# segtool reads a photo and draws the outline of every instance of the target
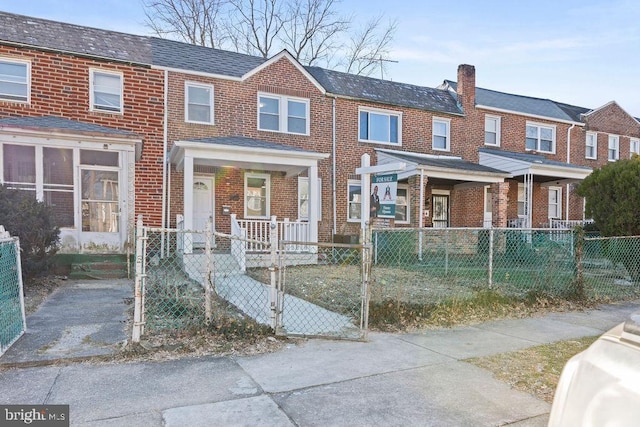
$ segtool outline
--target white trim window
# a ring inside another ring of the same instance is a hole
[[[619,158],[619,136],[615,135],[609,135],[608,138],[608,160],[611,161],[617,161]]]
[[[526,123],[526,144],[525,149],[528,151],[536,151],[548,153],[555,153],[556,130],[555,126],[544,125],[535,123]]]
[[[586,132],[585,153],[585,159],[597,159],[597,132]]]
[[[30,63],[26,61],[4,59],[0,59],[0,100],[7,101],[28,103],[30,96]]]
[[[347,212],[347,222],[359,222],[361,219],[361,210],[362,196],[361,185],[360,181],[354,180],[349,180],[348,183],[347,195],[348,199]]]
[[[501,140],[501,118],[498,116],[489,115],[485,115],[485,145],[492,146],[500,146]]]
[[[309,213],[308,209],[309,205],[309,177],[298,177],[298,219],[304,221],[309,221]],[[321,215],[322,211],[321,204],[321,191],[322,187],[320,178],[318,178],[318,184],[316,194],[317,219],[321,221]]]
[[[638,139],[630,139],[630,158],[633,157],[634,154],[636,154],[640,155],[640,140]]]
[[[549,187],[548,192],[548,219],[560,219],[562,216],[562,187]]]
[[[405,184],[398,184],[397,187],[396,201],[395,218],[395,224],[410,224],[410,205],[409,186]]]
[[[394,145],[398,146],[401,145],[402,125],[402,114],[397,112],[359,107],[359,141]]]
[[[90,69],[90,111],[96,111],[118,113],[123,113],[123,76],[121,73]]]
[[[244,183],[245,202],[244,217],[247,218],[251,218],[270,219],[270,174],[246,173]]]
[[[450,119],[437,118],[435,116],[432,120],[432,149],[440,151],[450,151]]]
[[[528,214],[528,209],[527,205],[528,203],[528,194],[527,186],[523,183],[518,183],[517,207],[517,213],[520,218],[526,217]]]
[[[310,103],[308,99],[269,94],[258,93],[258,129],[265,131],[309,135],[310,123]]]
[[[213,85],[204,84],[192,82],[185,82],[185,121],[191,123],[210,124],[214,124],[214,89]]]

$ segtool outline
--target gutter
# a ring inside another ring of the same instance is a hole
[[[168,141],[168,79],[169,77],[167,69],[164,73],[165,80],[164,83],[164,114],[163,121],[164,119],[163,128],[163,155],[162,200],[162,212],[161,227],[169,227],[168,215],[167,196],[168,189],[167,186],[167,167],[168,159],[167,155]]]
[[[568,222],[569,216],[570,188],[570,184],[566,184],[565,199],[565,218]],[[572,124],[567,131],[567,164],[570,164],[570,158],[571,138],[571,132],[575,125],[576,124]]]
[[[337,209],[336,205],[337,201],[337,190],[336,188],[337,184],[336,182],[337,178],[336,145],[336,102],[337,96],[333,95],[332,102],[332,198],[333,234],[334,236],[337,232]],[[333,235],[331,240],[333,241]]]

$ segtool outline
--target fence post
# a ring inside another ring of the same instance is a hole
[[[448,274],[449,262],[449,228],[445,228],[445,276],[449,275]]]
[[[583,269],[583,262],[585,235],[584,229],[579,226],[574,229],[575,237],[575,272],[574,287],[575,295],[581,298],[585,296],[584,282]]]
[[[490,227],[489,232],[489,261],[488,259],[489,265],[489,287],[492,288],[493,282],[493,259],[494,233],[494,229]]]
[[[210,217],[206,224],[205,239],[205,251],[206,265],[204,282],[205,288],[205,322],[208,326],[211,322],[212,314],[212,247],[211,243],[212,239],[212,221]]]
[[[142,215],[139,215],[137,220],[136,233],[135,266],[135,279],[134,302],[134,318],[132,336],[132,342],[136,343],[140,342],[143,324],[142,319],[142,299],[143,263],[144,252],[143,247],[144,241]]]
[[[362,278],[361,301],[361,320],[360,325],[364,340],[367,340],[368,325],[369,303],[370,294],[369,293],[369,285],[373,259],[372,232],[372,225],[368,222],[363,230],[364,232],[361,249],[362,251]]]
[[[270,226],[270,250],[271,260],[269,269],[270,273],[270,316],[271,326],[275,332],[278,328],[277,319],[277,298],[276,275],[277,249],[278,245],[277,226],[276,217],[272,215]]]

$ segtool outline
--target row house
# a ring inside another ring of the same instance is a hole
[[[546,227],[584,219],[584,201],[575,195],[575,186],[595,168],[640,151],[640,124],[614,102],[592,109],[478,88],[473,65],[460,65],[456,81],[445,80],[439,87],[431,88],[364,77],[316,67],[304,67],[285,51],[267,59],[151,37],[135,36],[0,12],[0,177],[5,185],[30,191],[53,207],[62,232],[64,252],[122,252],[130,242],[137,214],[149,225],[202,229],[212,220],[216,230],[229,234],[242,227],[255,237],[268,233],[269,223],[275,215],[280,235],[298,240],[329,241],[337,234],[358,234],[368,194],[356,172],[363,154],[369,154],[374,165],[402,162],[407,166],[398,175],[395,227]],[[191,244],[204,245],[198,238]]]

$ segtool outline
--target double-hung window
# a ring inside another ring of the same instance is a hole
[[[527,123],[526,128],[526,150],[530,150],[549,153],[555,153],[555,138],[556,130],[555,126],[550,126],[532,123]]]
[[[0,100],[20,102],[29,102],[30,80],[30,63],[25,61],[20,61],[0,59]]]
[[[553,219],[551,218],[557,219],[561,218],[562,214],[562,187],[549,187],[548,200],[548,219]]]
[[[409,189],[407,185],[402,184],[398,184],[397,189],[396,199],[395,220],[396,224],[402,223],[403,224],[407,224],[410,222],[409,201]]]
[[[245,176],[245,218],[260,218],[265,219],[270,217],[270,175],[266,174],[248,173]]]
[[[630,139],[630,157],[633,157],[634,154],[636,154],[640,155],[640,140],[638,139]]]
[[[432,125],[432,146],[433,150],[446,151],[450,151],[450,119],[433,118]]]
[[[619,136],[615,135],[609,135],[608,138],[608,160],[611,161],[615,161],[619,159]]]
[[[585,158],[588,159],[597,159],[597,132],[587,132],[586,135]]]
[[[352,180],[348,180],[348,196],[347,219],[348,222],[357,222],[361,220],[361,210],[362,196],[361,185],[360,181]]]
[[[397,145],[401,145],[401,113],[382,110],[360,108],[359,113],[359,141],[366,142],[383,143]]]
[[[492,146],[500,146],[500,131],[501,121],[499,116],[485,115],[485,145]]]
[[[185,122],[208,124],[214,124],[214,89],[212,85],[201,84],[190,82],[185,82]]]
[[[309,177],[298,177],[298,220],[309,220]],[[318,177],[318,182],[317,189],[314,195],[315,197],[315,203],[317,210],[317,219],[321,221],[321,187],[321,179]]]
[[[121,113],[123,112],[123,77],[121,73],[108,72],[100,70],[90,70],[90,109],[93,111],[99,111]]]
[[[258,130],[298,134],[309,135],[309,126],[310,108],[308,99],[268,94],[258,94]]]

